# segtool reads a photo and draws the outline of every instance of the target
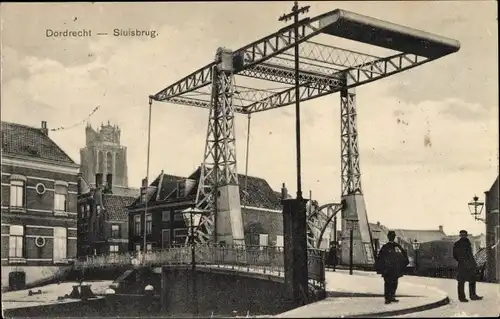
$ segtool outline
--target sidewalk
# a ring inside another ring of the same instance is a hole
[[[326,273],[327,299],[314,303],[280,314],[274,317],[291,318],[306,317],[311,318],[318,317],[372,317],[393,316],[431,309],[437,307],[447,304],[449,301],[448,296],[442,291],[435,288],[417,284],[404,282],[400,282],[398,288],[397,297],[401,302],[384,305],[383,290],[383,279],[378,275],[372,272],[354,271],[352,276],[349,272],[344,270],[338,270],[334,272],[329,271]]]
[[[63,282],[59,284],[51,284],[41,287],[31,289],[34,293],[41,289],[42,294],[35,294],[31,296],[28,295],[29,289],[7,292],[2,294],[2,309],[12,309],[16,308],[37,306],[53,304],[70,301],[68,299],[58,302],[57,297],[66,295],[71,293],[73,285],[77,285],[77,282]],[[92,292],[97,295],[103,293],[113,281],[89,281],[84,284],[90,284]]]

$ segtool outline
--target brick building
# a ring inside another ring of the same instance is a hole
[[[187,226],[189,222],[185,220],[182,211],[193,206],[195,202],[198,182],[200,174],[199,168],[187,178],[164,174],[163,172],[150,184],[149,193],[136,199],[128,209],[129,213],[129,250],[134,251],[143,250],[144,232],[146,226],[146,244],[148,250],[165,248],[175,244],[184,244],[188,233]],[[240,189],[240,196],[246,245],[267,245],[274,243],[278,246],[283,246],[283,226],[281,208],[279,197],[264,179],[255,177],[239,175]],[[148,209],[145,221],[144,214],[146,199]]]
[[[2,136],[1,181],[2,179],[1,218],[2,250],[1,254],[2,272],[2,289],[15,281],[30,284],[53,276],[63,265],[67,265],[68,261],[76,256],[77,237],[76,233],[77,219],[77,176],[79,167],[49,136],[46,122],[42,122],[41,129],[13,123],[1,122]]]
[[[500,234],[499,211],[499,179],[498,175],[495,181],[487,192],[485,192],[486,236],[486,266],[487,264],[486,272],[486,276],[489,281],[498,283],[500,280],[500,268],[499,264],[500,256]]]
[[[77,256],[80,258],[91,255],[126,252],[128,249],[128,215],[126,209],[135,199],[135,197],[113,194],[113,176],[109,173],[104,184],[102,174],[98,173],[95,180],[97,181],[94,185],[90,184],[81,175],[79,181],[78,208],[78,241]]]

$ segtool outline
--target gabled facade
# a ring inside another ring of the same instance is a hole
[[[114,253],[122,253],[128,251],[128,217],[126,207],[130,205],[135,199],[135,197],[125,196],[113,194],[112,174],[108,174],[105,185],[103,183],[101,174],[96,174],[97,187],[89,183],[82,176],[79,181],[80,191],[78,199],[78,258],[84,258],[87,256]]]
[[[28,284],[53,276],[62,265],[67,265],[70,260],[76,257],[77,238],[76,234],[77,220],[77,176],[79,166],[50,138],[47,123],[43,121],[40,128],[32,127],[14,123],[1,122],[2,140],[1,176],[2,182],[1,210],[2,220],[2,287],[9,285],[9,281],[15,281],[14,276]]]
[[[144,227],[146,227],[146,245],[148,250],[165,248],[177,244],[184,244],[188,233],[187,225],[189,224],[182,211],[193,206],[195,203],[200,171],[199,167],[195,172],[186,178],[164,174],[163,171],[150,185],[149,194],[139,197],[129,208],[129,249],[133,251],[142,250],[144,246]],[[279,197],[264,179],[239,174],[240,192],[240,198],[245,235],[245,241],[247,245],[272,245],[283,246],[282,215]],[[146,220],[144,219],[145,203],[148,200]]]
[[[486,228],[486,253],[487,257],[486,268],[486,276],[489,281],[498,283],[500,280],[500,268],[499,264],[500,258],[500,230],[499,207],[499,178],[498,176],[490,188],[485,194],[485,204]]]

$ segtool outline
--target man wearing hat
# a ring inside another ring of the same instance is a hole
[[[398,284],[398,279],[403,276],[404,271],[409,262],[409,260],[406,252],[399,244],[395,242],[396,235],[394,231],[389,231],[387,235],[389,242],[382,246],[377,256],[375,263],[375,268],[378,274],[381,274],[384,279],[384,291],[385,303],[389,304],[392,302],[399,302],[395,297]]]
[[[471,241],[467,238],[468,234],[466,230],[461,230],[459,233],[460,239],[454,243],[453,250],[453,258],[458,262],[457,270],[458,292],[458,297],[461,302],[468,302],[464,290],[465,282],[469,281],[469,296],[471,300],[479,300],[484,299],[476,294],[476,288],[477,264],[473,255]]]

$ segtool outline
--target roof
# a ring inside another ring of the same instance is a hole
[[[106,219],[116,221],[128,221],[128,213],[126,207],[130,205],[135,199],[135,197],[115,195],[116,194],[102,194],[103,201],[103,205],[106,210],[108,218]]]
[[[264,179],[256,177],[238,174],[240,189],[240,202],[242,206],[248,206],[271,209],[281,210],[280,197],[270,186]],[[164,174],[163,172],[149,185],[155,187],[150,196],[149,202],[155,202],[157,197],[161,201],[177,201],[181,199],[175,191],[177,188],[177,182],[186,179],[186,177]],[[187,177],[187,178],[195,181],[195,184],[185,199],[192,198],[196,195],[200,172],[199,166],[192,174]],[[139,198],[132,204],[135,205],[139,202]],[[157,188],[161,180],[161,187]],[[245,190],[245,185],[248,188]]]
[[[155,179],[151,184],[150,182],[150,187],[152,186],[148,192],[148,196],[149,200],[148,203],[156,201],[156,199],[161,200],[165,199],[171,192],[177,188],[177,181],[185,178],[173,175],[166,174],[162,171]],[[133,206],[140,204],[140,189],[138,194],[135,199],[130,205]],[[158,187],[160,184],[161,183],[161,187]]]
[[[1,121],[2,141],[2,152],[9,155],[20,156],[24,156],[63,163],[72,164],[76,164],[49,136],[43,133],[41,129],[20,124]]]
[[[139,196],[140,194],[140,189],[136,188],[125,187],[117,186],[112,186],[112,193],[115,195],[130,197],[135,198]]]
[[[446,238],[446,234],[442,231],[438,230],[414,230],[394,229],[397,237],[408,242],[412,242],[416,239],[420,243],[433,241],[437,240],[441,240]]]

